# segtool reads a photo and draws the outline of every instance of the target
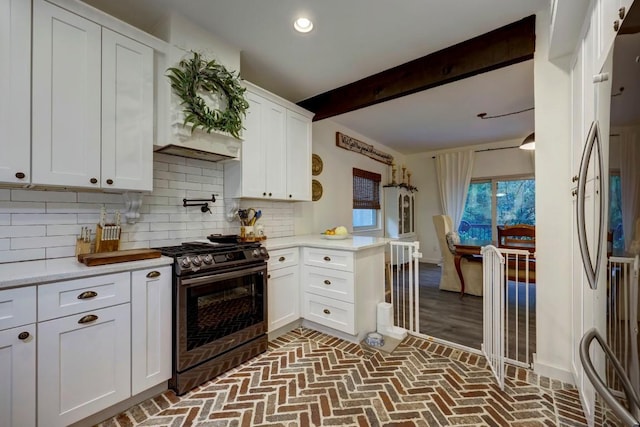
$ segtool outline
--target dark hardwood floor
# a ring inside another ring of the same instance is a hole
[[[439,291],[440,267],[435,264],[420,263],[419,277],[420,291],[419,299],[420,333],[480,350],[483,339],[483,298],[471,295],[465,295],[462,299],[457,292]],[[514,282],[509,282],[506,309],[506,329],[508,337],[506,343],[509,357],[526,362],[526,295],[522,283],[518,289],[516,298],[516,287]],[[529,295],[529,350],[531,363],[531,354],[535,352],[535,285],[531,285]],[[516,323],[519,327],[516,340]]]

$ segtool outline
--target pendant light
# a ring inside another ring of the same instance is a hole
[[[523,141],[519,147],[520,149],[527,150],[535,150],[535,132],[527,136]]]

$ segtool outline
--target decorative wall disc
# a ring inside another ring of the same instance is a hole
[[[313,201],[317,201],[321,198],[323,193],[323,189],[321,183],[313,178],[312,183],[312,199]]]
[[[312,154],[312,175],[315,176],[319,175],[322,171],[323,169],[323,162],[320,156],[316,154]]]

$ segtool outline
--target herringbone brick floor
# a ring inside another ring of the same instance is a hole
[[[114,418],[101,423],[98,427],[155,426],[443,426],[586,426],[576,390],[567,385],[540,377],[524,369],[509,367],[504,392],[497,387],[482,357],[411,336],[404,340],[392,354],[382,353],[308,329],[297,329],[270,343],[269,351],[180,397],[169,391],[130,409]]]

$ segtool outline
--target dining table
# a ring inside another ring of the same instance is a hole
[[[493,245],[498,247],[497,242],[486,240],[471,240],[467,241],[462,241],[458,244],[455,245],[454,263],[461,285],[461,292],[460,297],[464,297],[465,287],[464,279],[461,268],[461,259],[466,259],[470,262],[482,262],[483,259],[481,251],[482,247],[489,245]],[[520,249],[527,250],[534,255],[535,251],[535,245],[530,245],[525,242],[519,244],[516,246],[512,246],[504,249]],[[533,257],[530,261],[534,261]],[[535,270],[535,264],[531,264],[533,265]]]

